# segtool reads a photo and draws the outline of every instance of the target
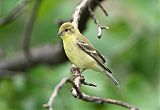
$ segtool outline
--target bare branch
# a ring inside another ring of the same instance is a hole
[[[131,105],[130,105],[127,103],[117,100],[104,98],[93,96],[87,95],[83,93],[84,94],[80,97],[78,98],[88,102],[93,102],[103,104],[105,103],[117,105],[128,109],[131,110],[138,110],[138,108],[134,107]]]
[[[81,32],[81,28],[79,27],[80,19],[81,15],[80,17],[81,13],[83,13],[88,12],[93,20],[94,20],[97,25],[98,29],[98,32],[97,37],[100,38],[101,38],[102,34],[102,29],[108,30],[110,28],[106,26],[102,26],[96,18],[92,10],[93,10],[95,9],[91,7],[93,7],[93,3],[98,5],[102,10],[105,14],[107,17],[108,15],[108,13],[107,12],[100,3],[102,1],[98,0],[93,0],[95,1],[91,0],[82,0],[82,1],[76,8],[74,13],[72,17],[73,19],[72,21],[73,25],[74,25],[79,28],[79,29]],[[84,10],[85,9],[85,12],[83,12]],[[87,6],[88,9],[86,9]]]
[[[100,38],[101,38],[102,34],[102,29],[108,30],[109,28],[109,27],[101,25],[96,17],[93,12],[91,8],[89,6],[88,9],[90,13],[91,18],[92,18],[97,26],[98,30],[98,32],[97,37]]]
[[[86,8],[86,4],[88,7],[88,2],[89,4],[90,0],[82,0],[82,3],[81,1],[80,5],[77,6],[73,15],[73,19],[72,23],[77,27],[78,27],[78,25],[80,18],[80,13],[82,13],[82,10],[85,6]]]
[[[47,110],[52,110],[52,104],[54,103],[55,99],[55,97],[59,94],[57,93],[61,90],[59,89],[62,88],[66,82],[70,83],[72,86],[72,91],[71,91],[73,96],[76,98],[78,98],[84,101],[89,102],[94,102],[99,104],[103,104],[105,103],[117,105],[128,109],[131,110],[137,110],[139,109],[127,103],[117,100],[112,99],[104,98],[93,96],[88,95],[80,91],[81,83],[82,85],[82,80],[84,80],[84,78],[81,74],[80,70],[74,66],[73,66],[71,70],[72,70],[71,73],[72,73],[72,77],[71,79],[67,78],[63,78],[60,82],[55,88],[47,104],[43,104],[45,105],[42,107],[49,109]]]
[[[81,1],[77,7],[76,7],[75,11],[72,16],[72,23],[76,26],[77,26],[81,33],[84,29],[85,31],[87,21],[88,21],[90,13],[88,9],[88,7],[92,8],[90,9],[93,10],[98,6],[97,1],[100,3],[101,2],[105,0],[81,0]]]
[[[107,17],[108,15],[108,14],[106,10],[104,8],[99,1],[96,0],[96,2],[101,9],[104,13]]]
[[[28,0],[21,0],[21,1],[10,13],[6,16],[1,18],[0,21],[0,27],[4,26],[8,24],[13,20],[19,15],[22,14],[22,13],[24,10],[26,6],[26,4],[30,1]]]
[[[12,72],[16,71],[16,72],[20,71],[24,71],[35,66],[39,64],[43,64],[54,65],[59,64],[67,60],[67,58],[64,52],[61,44],[56,44],[52,45],[48,45],[42,46],[36,48],[32,48],[31,51],[32,59],[30,59],[34,62],[31,63],[27,60],[23,52],[21,52],[17,53],[15,57],[13,58],[0,60],[0,70],[3,70],[14,71]]]
[[[31,61],[31,57],[32,57],[29,50],[29,45],[30,41],[33,28],[34,22],[35,22],[37,13],[41,2],[41,0],[35,0],[35,3],[31,12],[31,14],[26,24],[24,33],[22,41],[22,47],[26,56],[27,59]]]
[[[55,88],[47,104],[44,104],[43,107],[49,110],[52,110],[52,104],[54,103],[55,99],[58,94],[58,93],[63,86],[64,86],[67,81],[69,81],[69,78],[65,77],[66,78],[63,78],[60,82]]]
[[[6,77],[11,76],[17,74],[23,74],[25,72],[15,71],[4,70],[0,70],[0,77],[1,75],[0,79],[2,77]]]
[[[121,101],[112,99],[100,98],[101,97],[91,96],[86,94],[80,91],[81,83],[82,85],[82,80],[84,80],[84,78],[79,71],[75,70],[77,71],[71,71],[72,73],[72,77],[75,77],[73,78],[72,79],[72,83],[71,83],[73,87],[72,90],[72,95],[77,98],[81,99],[88,102],[102,103],[106,103],[118,105],[126,108],[134,110],[138,110],[138,108],[134,107],[133,106]],[[74,66],[71,68],[75,68]],[[76,69],[71,69],[74,70]]]

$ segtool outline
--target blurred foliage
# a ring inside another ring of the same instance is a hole
[[[106,79],[103,75],[90,70],[84,72],[87,81],[97,84],[98,88],[86,87],[82,87],[82,90],[89,94],[104,97],[113,98],[125,101],[138,107],[142,110],[160,110],[160,84],[159,80],[160,66],[160,48],[159,27],[160,14],[158,11],[158,0],[109,0],[103,3],[103,5],[110,15],[107,18],[99,8],[96,9],[96,15],[101,23],[110,27],[110,31],[103,31],[103,35],[100,40],[96,37],[97,31],[96,25],[91,19],[88,23],[88,27],[84,34],[95,46],[99,50],[108,58],[108,64],[111,69],[120,82],[121,86],[120,88],[115,88],[113,84]],[[70,64],[69,62],[60,65],[52,66],[41,65],[31,69],[24,74],[18,74],[12,77],[0,78],[0,110],[43,110],[42,104],[46,103],[53,89],[63,76],[69,76]],[[32,35],[31,43],[31,47],[48,43],[52,43],[61,42],[59,38],[55,35],[58,31],[57,20],[68,20],[71,16],[78,2],[75,0],[42,0],[41,6],[37,16]],[[8,25],[0,27],[0,51],[3,51],[6,57],[11,57],[15,55],[17,51],[21,50],[21,41],[24,30],[25,23],[30,13],[34,0],[29,3],[28,2],[29,8],[20,16]],[[68,109],[73,110],[124,110],[126,109],[113,105],[105,104],[101,105],[92,103],[89,103],[73,98],[70,92],[71,85],[66,85],[59,94],[54,105],[54,110],[64,110]],[[0,17],[6,16],[17,4],[21,0],[0,0]]]

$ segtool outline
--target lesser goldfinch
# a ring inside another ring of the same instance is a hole
[[[110,69],[108,69],[105,65],[106,61],[104,56],[97,51],[92,45],[80,32],[77,27],[75,27],[72,23],[68,22],[64,23],[60,26],[59,31],[57,35],[62,37],[63,42],[63,46],[66,54],[70,61],[77,67],[83,70],[87,69],[91,69],[95,71],[97,71],[103,73],[111,79],[116,86],[120,86],[119,85],[118,81],[114,78],[112,73]]]

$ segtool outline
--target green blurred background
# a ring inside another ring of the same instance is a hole
[[[116,88],[113,84],[102,75],[96,72],[89,70],[85,71],[84,74],[87,81],[96,84],[98,88],[82,86],[82,91],[91,95],[122,100],[138,107],[142,110],[160,110],[160,86],[159,78],[160,64],[159,62],[160,58],[160,48],[160,36],[158,36],[160,27],[159,23],[160,15],[158,11],[158,0],[108,0],[102,4],[108,12],[110,16],[106,17],[102,11],[98,7],[95,11],[95,14],[101,23],[110,27],[109,31],[103,31],[103,35],[101,39],[97,39],[97,29],[92,19],[87,24],[87,28],[83,34],[91,41],[96,48],[108,58],[108,65],[119,81],[121,86],[120,88]],[[42,105],[47,102],[55,85],[65,76],[70,76],[69,72],[71,64],[68,62],[55,66],[39,65],[29,70],[24,74],[19,74],[7,77],[0,77],[0,110],[43,110]],[[58,31],[58,26],[56,23],[57,20],[66,20],[70,19],[79,0],[42,0],[42,2],[36,18],[31,40],[31,48],[41,45],[57,43],[62,41],[55,35]],[[0,51],[3,51],[4,55],[0,55],[0,59],[7,57],[9,58],[15,56],[17,52],[22,50],[21,43],[25,23],[31,11],[34,1],[32,0],[28,4],[28,8],[19,17],[12,22],[0,28]],[[67,84],[58,95],[54,104],[54,110],[126,110],[118,106],[107,104],[99,105],[101,104],[90,103],[79,100],[72,97],[70,92],[71,86]],[[20,0],[0,0],[0,17],[6,16],[10,11],[16,7]]]

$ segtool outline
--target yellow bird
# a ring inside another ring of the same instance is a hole
[[[63,44],[65,52],[70,61],[77,67],[83,70],[87,69],[91,69],[95,71],[97,71],[103,73],[111,79],[116,86],[120,86],[119,85],[118,81],[114,78],[112,73],[105,65],[106,61],[103,55],[98,52],[92,45],[80,32],[77,27],[75,27],[72,23],[68,22],[66,22],[61,25],[59,29],[58,36],[62,36],[61,37],[63,41]]]

